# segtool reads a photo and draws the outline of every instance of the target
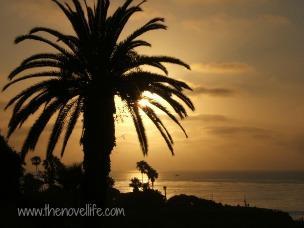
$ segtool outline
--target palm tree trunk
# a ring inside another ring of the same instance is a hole
[[[82,189],[84,196],[86,202],[95,203],[101,206],[105,206],[108,187],[108,179],[111,168],[110,159],[110,155],[115,145],[115,124],[114,119],[115,107],[114,96],[109,96],[106,98],[102,97],[96,93],[88,95],[84,110],[84,130],[82,138],[84,154],[84,177]]]

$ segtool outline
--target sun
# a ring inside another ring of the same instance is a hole
[[[143,92],[141,97],[143,97],[138,101],[138,105],[141,107],[146,107],[150,105],[151,105],[149,101],[149,100],[153,99],[151,100],[158,101],[158,102],[162,99],[157,95],[147,91],[146,91],[144,92]]]
[[[144,98],[138,101],[138,105],[141,107],[145,107],[149,106],[149,101],[146,99]]]
[[[136,178],[142,181],[144,182],[142,183],[147,183],[149,181],[147,175],[145,174],[142,175],[138,170],[131,170],[133,171],[129,171],[127,175],[127,179],[129,180],[133,178]]]

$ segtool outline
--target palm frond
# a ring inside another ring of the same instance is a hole
[[[146,114],[149,118],[152,121],[159,131],[164,139],[168,147],[172,154],[173,155],[174,155],[173,142],[172,136],[170,134],[167,129],[164,125],[160,119],[150,107],[144,106],[146,107],[141,107],[141,108]]]
[[[164,30],[167,29],[167,26],[163,24],[162,23],[164,22],[164,18],[155,18],[151,20],[143,26],[136,30],[131,34],[123,41],[122,40],[122,44],[126,45],[130,42],[142,35],[150,31],[162,29]],[[161,23],[159,23],[160,21]]]
[[[37,144],[39,138],[43,130],[44,130],[50,119],[53,115],[62,105],[62,104],[66,102],[68,100],[61,98],[57,98],[59,99],[56,99],[46,107],[46,108],[35,122],[31,128],[29,132],[21,150],[21,159],[22,157],[23,161],[26,155],[30,150],[34,150]]]
[[[78,98],[78,102],[77,105],[74,106],[74,108],[72,112],[66,128],[65,136],[63,142],[62,148],[61,151],[61,156],[63,156],[68,142],[71,135],[76,125],[78,119],[81,113],[83,106],[83,102],[81,98]]]
[[[152,87],[157,88],[158,91],[162,91],[168,93],[168,95],[170,94],[171,96],[174,95],[180,99],[193,111],[195,110],[194,104],[192,102],[190,98],[186,96],[183,92],[175,88],[173,88],[169,86],[165,85],[161,83],[153,83],[153,84],[149,86]]]
[[[48,28],[44,27],[36,27],[32,29],[31,30],[29,34],[31,35],[40,32],[44,32],[53,36],[57,38],[59,42],[60,41],[61,41],[69,47],[72,51],[77,52],[78,49],[77,48],[79,45],[79,40],[74,36],[69,35],[65,35],[60,32],[53,29]]]
[[[110,1],[108,0],[98,0],[96,9],[94,9],[95,18],[96,22],[96,29],[97,31],[102,29],[103,28],[104,28],[107,16],[108,10],[110,5]]]
[[[131,17],[137,12],[141,12],[142,10],[140,7],[140,5],[129,7],[133,0],[126,0],[124,4],[116,10],[112,17],[111,16],[108,20],[109,24],[109,28],[111,28],[112,34],[110,33],[111,42],[115,45],[119,37],[125,26]]]
[[[184,89],[192,90],[186,83],[178,80],[155,73],[153,73],[145,71],[140,71],[138,72],[132,72],[127,74],[123,77],[123,81],[135,83],[139,85],[149,85],[149,84],[158,82],[163,83],[167,83],[172,86],[181,91]]]
[[[61,53],[65,55],[69,56],[70,54],[67,50],[61,47],[55,43],[47,39],[37,35],[33,35],[29,34],[27,35],[22,35],[18,37],[15,39],[15,43],[17,44],[26,40],[34,40],[42,42],[47,44],[59,51]]]
[[[166,56],[140,56],[140,61],[145,62],[149,62],[164,63],[168,63],[182,66],[190,70],[191,69],[189,65],[181,60],[180,59]]]
[[[15,112],[12,116],[9,122],[8,135],[7,137],[10,137],[13,132],[15,131],[18,126],[21,127],[25,121],[29,118],[29,116],[36,112],[43,104],[52,100],[52,96],[50,96],[50,94],[46,92],[43,92],[39,94],[34,98],[24,107],[17,112],[18,113]]]
[[[181,124],[175,116],[164,106],[159,102],[158,102],[155,100],[150,98],[146,98],[149,102],[151,104],[156,107],[160,110],[164,112],[167,116],[179,126],[184,133],[187,138],[188,138],[188,136],[185,130]]]
[[[33,61],[40,60],[53,60],[60,61],[61,59],[61,55],[56,54],[52,53],[39,53],[41,54],[36,54],[29,57],[23,60],[20,65],[25,65]]]
[[[85,22],[84,22],[82,17],[77,12],[75,13],[68,4],[65,4],[65,5],[61,3],[57,0],[53,0],[59,7],[68,19],[74,30],[80,40],[87,40],[88,36],[89,38],[89,33],[88,27]]]
[[[158,95],[159,96],[173,108],[176,113],[177,114],[178,114],[181,119],[183,119],[188,116],[187,112],[184,106],[177,101],[167,92],[166,91],[154,88],[152,90],[152,87],[149,91]]]
[[[57,71],[45,71],[47,72],[42,72],[26,75],[12,81],[4,86],[2,91],[4,91],[10,87],[11,86],[21,81],[34,78],[49,77],[55,77],[57,78],[62,76],[62,73]]]
[[[140,117],[139,109],[137,105],[133,103],[128,103],[129,110],[131,114],[134,124],[137,134],[140,145],[144,155],[147,155],[148,151],[148,143],[144,125],[142,119],[141,115]]]
[[[47,150],[47,158],[52,156],[54,150],[66,122],[66,120],[68,116],[68,114],[76,103],[77,103],[78,100],[73,100],[64,106],[63,104],[59,112],[55,123],[54,124],[53,129],[51,135],[49,139]]]
[[[39,61],[32,62],[22,65],[21,65],[12,71],[8,76],[10,80],[14,78],[16,76],[24,71],[29,70],[31,70],[37,68],[43,68],[47,67],[60,69],[63,65],[61,62],[48,60],[41,60]]]
[[[42,90],[46,88],[49,84],[54,82],[55,83],[54,79],[49,80],[43,81],[29,87],[30,88],[25,89],[18,94],[9,101],[5,108],[6,109],[10,107],[12,105],[19,99],[24,96],[25,96],[29,97],[37,92]]]

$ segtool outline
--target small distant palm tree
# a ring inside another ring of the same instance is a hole
[[[142,161],[137,162],[136,167],[141,173],[142,177],[142,183],[144,183],[143,178],[143,176],[145,173],[146,175],[149,168],[150,167],[148,163],[142,160]]]
[[[131,183],[128,185],[133,188],[133,192],[138,192],[139,190],[142,186],[142,184],[139,179],[135,177],[136,178],[132,178],[131,180]]]
[[[65,165],[60,161],[60,159],[52,155],[47,159],[43,161],[44,171],[44,180],[46,184],[50,187],[53,187],[56,182],[58,179],[58,172],[59,174],[62,170],[66,169]]]
[[[150,186],[148,182],[146,183],[142,183],[142,189],[144,192],[149,190],[150,188]]]
[[[132,0],[127,0],[109,17],[108,12],[110,0],[97,0],[93,8],[87,5],[83,6],[79,0],[73,0],[74,7],[61,3],[57,0],[53,0],[63,12],[73,27],[74,34],[65,34],[50,28],[38,27],[32,29],[30,33],[16,38],[15,43],[31,40],[42,42],[52,47],[57,52],[39,53],[27,58],[15,69],[10,74],[8,79],[13,80],[5,86],[4,90],[19,82],[30,79],[44,78],[46,79],[36,84],[27,83],[28,88],[22,91],[9,102],[7,107],[14,105],[13,115],[9,123],[8,137],[34,113],[44,106],[43,111],[33,124],[23,145],[21,155],[23,159],[30,150],[34,150],[41,134],[53,116],[57,115],[47,148],[47,158],[52,154],[61,134],[65,130],[61,152],[62,155],[79,118],[83,117],[81,144],[83,145],[84,159],[83,165],[84,171],[83,191],[88,201],[104,201],[107,190],[107,181],[110,171],[110,155],[116,143],[115,132],[115,116],[116,112],[115,97],[120,97],[129,111],[134,122],[140,144],[145,156],[148,152],[148,143],[143,122],[143,114],[151,120],[160,132],[173,155],[173,139],[154,109],[162,111],[185,132],[178,119],[167,107],[171,107],[181,119],[188,115],[184,105],[194,110],[191,100],[184,94],[184,90],[192,90],[187,84],[181,81],[168,77],[168,71],[164,63],[176,64],[190,69],[189,65],[174,57],[162,56],[149,56],[140,54],[135,50],[139,47],[149,47],[151,44],[139,38],[149,31],[166,29],[163,18],[154,18],[123,39],[121,35],[130,18],[137,12],[142,11],[141,5],[145,2],[132,6]],[[151,66],[161,70],[164,74],[147,71],[143,66]],[[37,33],[46,33],[48,38],[43,37]],[[39,68],[38,72],[24,73]],[[145,106],[139,101],[146,99]],[[155,96],[149,96],[143,92],[148,92]],[[57,42],[52,41],[49,37],[54,37]],[[162,99],[155,99],[156,95]]]
[[[158,173],[155,169],[154,170],[151,166],[147,173],[148,179],[151,180],[152,188],[153,190],[154,186],[154,183],[155,181],[158,177]]]
[[[33,164],[36,168],[36,175],[38,175],[38,170],[39,172],[38,167],[41,163],[41,158],[39,156],[35,156],[31,158],[32,166]]]

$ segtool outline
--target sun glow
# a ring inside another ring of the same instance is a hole
[[[158,102],[161,102],[161,98],[156,94],[151,93],[151,92],[146,91],[142,93],[142,100],[141,98],[138,102],[138,105],[141,107],[146,107],[150,105],[150,104],[149,100],[151,99]]]
[[[138,105],[141,107],[145,107],[149,106],[150,103],[149,102],[147,99],[144,98],[138,101]]]
[[[142,174],[137,170],[133,170],[135,171],[131,171],[127,173],[127,179],[130,180],[133,178],[137,178],[138,179],[144,183],[148,182],[148,178],[146,174]]]

